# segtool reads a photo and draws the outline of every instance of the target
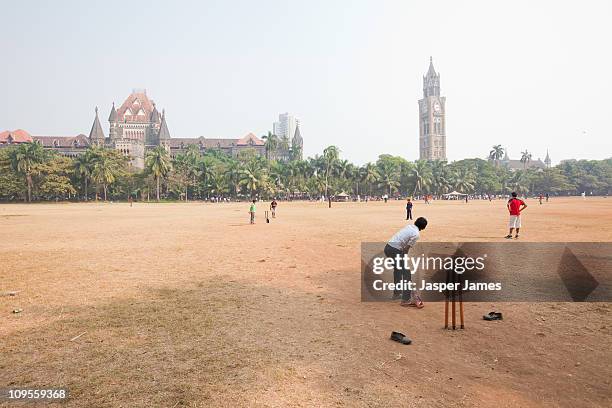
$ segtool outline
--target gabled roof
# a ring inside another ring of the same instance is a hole
[[[185,147],[185,148],[190,145],[193,145],[202,144],[203,146],[204,140],[203,136],[198,138],[173,138],[169,140],[169,144],[171,148],[181,148]]]
[[[249,133],[242,138],[238,140],[237,139],[236,145],[240,146],[249,145],[261,146],[265,145],[264,141],[260,139],[252,133]]]
[[[41,143],[43,147],[50,148],[69,148],[80,147],[85,148],[89,146],[90,142],[88,137],[82,134],[74,136],[33,136],[33,140]]]
[[[3,132],[0,132],[0,144],[4,144],[13,143],[23,143],[32,142],[33,140],[32,136],[26,131],[22,129],[18,129],[11,131],[7,130]]]
[[[160,140],[164,140],[171,139],[171,138],[167,125],[165,117],[165,110],[162,114],[160,128],[159,134],[159,138]]]
[[[89,134],[89,138],[92,140],[104,140],[105,136],[100,123],[98,115],[98,109],[96,106],[95,111],[95,116],[93,124],[91,130]]]
[[[150,116],[154,108],[153,101],[148,98],[145,91],[133,91],[127,98],[117,111],[117,119],[120,121],[128,121],[145,122],[149,121]],[[136,115],[140,110],[141,108],[145,115]]]

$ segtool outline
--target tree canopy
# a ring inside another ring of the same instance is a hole
[[[141,199],[206,199],[214,197],[249,198],[253,197],[304,198],[338,194],[407,196],[427,194],[440,195],[453,190],[469,194],[506,194],[513,190],[523,194],[609,194],[612,186],[612,159],[600,160],[567,160],[552,168],[536,169],[528,166],[531,154],[524,150],[522,160],[525,168],[511,171],[499,162],[504,150],[497,144],[488,154],[488,159],[466,159],[449,163],[442,161],[420,161],[410,162],[399,156],[383,154],[374,162],[356,165],[343,158],[339,147],[329,146],[319,155],[302,160],[296,158],[285,161],[276,160],[276,146],[285,142],[269,135],[265,143],[270,145],[264,158],[252,150],[247,150],[234,157],[213,149],[202,153],[196,145],[173,158],[163,147],[150,150],[146,157],[144,170],[140,171],[129,166],[129,160],[118,151],[92,147],[76,158],[63,157],[52,151],[44,150],[38,143],[28,143],[0,148],[0,200],[83,200],[101,198],[105,200],[125,200],[130,196]]]

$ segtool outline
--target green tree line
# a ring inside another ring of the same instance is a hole
[[[340,150],[335,146],[329,146],[319,155],[303,160],[278,161],[269,144],[278,142],[272,138],[272,142],[267,141],[266,157],[262,157],[252,150],[244,150],[235,158],[217,150],[209,150],[202,154],[196,145],[173,158],[161,147],[148,151],[145,158],[145,169],[137,171],[130,167],[129,160],[116,150],[91,147],[76,158],[65,157],[45,149],[38,143],[26,143],[0,148],[0,201],[89,200],[125,200],[129,197],[139,200],[199,200],[213,197],[222,198],[312,198],[344,192],[353,195],[395,195],[410,196],[426,194],[439,195],[455,190],[470,194],[506,194],[512,190],[524,194],[545,194],[574,195],[582,192],[598,195],[609,195],[612,183],[612,159],[600,160],[567,160],[552,168],[542,169],[529,168],[530,153],[522,152],[523,169],[509,170],[500,161],[504,151],[499,145],[493,146],[488,159],[466,159],[449,163],[441,161],[420,161],[410,162],[401,157],[386,154],[380,155],[377,161],[358,166],[342,158]]]

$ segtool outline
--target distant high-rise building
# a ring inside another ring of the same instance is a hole
[[[296,117],[288,113],[279,114],[279,120],[273,123],[273,129],[272,133],[278,137],[279,141],[278,158],[285,161],[298,158],[301,159],[303,150],[303,140],[299,128],[300,124],[300,120]]]
[[[434,69],[432,58],[430,56],[430,63],[428,71],[423,78],[423,98],[418,101],[419,105],[419,143],[420,159],[425,160],[447,160],[446,151],[445,97],[440,96],[440,76]]]
[[[279,120],[273,123],[273,133],[281,139],[285,137],[290,140],[294,136],[296,127],[299,126],[299,119],[292,115],[288,113],[284,113],[279,115]]]

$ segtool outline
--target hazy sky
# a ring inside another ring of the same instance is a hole
[[[133,88],[145,88],[159,108],[165,108],[172,137],[239,137],[251,131],[260,136],[268,131],[280,112],[290,111],[301,119],[306,155],[313,155],[332,143],[340,147],[343,156],[357,163],[375,160],[380,153],[399,155],[411,160],[418,158],[418,104],[430,54],[441,77],[442,94],[447,97],[447,145],[449,160],[485,156],[494,143],[508,147],[511,158],[518,159],[521,150],[528,149],[534,156],[543,158],[548,147],[554,163],[566,158],[604,158],[612,156],[612,51],[612,1],[594,1],[340,1],[322,0],[278,1],[38,1],[0,0],[1,19],[0,30],[0,130],[22,128],[35,135],[71,135],[90,132],[95,106],[99,106],[106,135],[111,102],[121,104]]]

